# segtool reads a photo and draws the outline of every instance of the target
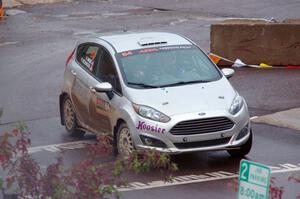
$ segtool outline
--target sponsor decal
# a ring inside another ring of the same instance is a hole
[[[125,57],[132,55],[133,55],[132,51],[129,51],[121,53],[122,56]]]
[[[101,99],[102,98],[97,98],[96,101],[96,109],[97,111],[101,110],[108,111],[110,109],[110,105],[109,102],[106,101]]]
[[[172,46],[167,46],[155,48],[149,48],[137,50],[130,51],[126,51],[119,53],[120,56],[125,57],[141,54],[149,53],[153,53],[163,51],[170,51],[175,50],[190,49],[195,48],[194,46],[190,45],[176,45]]]
[[[81,58],[81,62],[91,71],[93,70],[94,60],[90,59],[92,58],[87,57],[84,59],[85,58]]]
[[[153,132],[158,133],[164,134],[166,130],[167,129],[162,128],[157,125],[153,126],[154,125],[150,125],[146,123],[143,121],[139,121],[137,126],[135,127],[140,130]]]
[[[143,53],[147,53],[158,52],[159,50],[155,48],[150,48],[152,49],[145,49],[139,50],[139,53],[142,54]]]
[[[171,46],[161,47],[158,49],[163,50],[170,50],[185,49],[190,49],[194,47],[191,45],[181,45],[179,46]]]

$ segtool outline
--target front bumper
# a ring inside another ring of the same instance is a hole
[[[137,115],[133,122],[129,125],[131,130],[132,134],[137,150],[153,149],[165,153],[174,154],[190,152],[203,151],[222,150],[238,148],[242,145],[249,139],[251,126],[247,106],[244,106],[236,115],[232,115],[225,111],[214,111],[208,112],[205,116],[201,116],[197,113],[191,113],[173,116],[170,122],[164,123],[157,122],[143,118]],[[184,135],[174,135],[170,133],[170,130],[177,124],[182,121],[198,119],[212,118],[213,117],[226,117],[235,123],[232,128],[227,130],[200,134]],[[164,143],[167,147],[161,147],[149,146],[142,142],[139,136],[141,135],[158,140]],[[206,144],[199,146],[195,145],[195,143],[205,143],[206,141],[213,144]],[[227,141],[220,143],[214,141],[220,140],[222,139]],[[244,130],[243,136],[238,138],[238,135]],[[186,147],[177,147],[180,145],[184,145]]]
[[[244,137],[238,140],[234,140],[234,137],[231,137],[229,142],[227,144],[210,146],[208,147],[199,147],[183,149],[179,149],[175,147],[167,148],[154,147],[150,146],[142,145],[137,145],[137,149],[140,150],[156,150],[160,152],[171,154],[175,154],[192,152],[205,151],[224,150],[238,148],[248,140],[250,136],[250,132],[248,132]]]

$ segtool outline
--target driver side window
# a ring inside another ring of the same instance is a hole
[[[121,91],[121,87],[119,79],[115,66],[111,57],[107,50],[101,48],[99,49],[100,53],[100,57],[99,62],[96,68],[96,70],[94,70],[94,74],[100,81],[104,82],[108,82],[112,85],[113,89],[119,93],[123,93]]]

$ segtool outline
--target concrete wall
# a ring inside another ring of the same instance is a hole
[[[253,20],[227,20],[222,22],[211,25],[211,52],[231,60],[239,59],[248,64],[257,64],[264,63],[275,66],[276,65],[300,65],[300,20],[286,20],[282,23]]]

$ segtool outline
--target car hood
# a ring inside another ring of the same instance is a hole
[[[126,95],[131,102],[141,105],[145,105],[153,108],[169,116],[180,114],[190,113],[195,112],[202,112],[220,110],[228,110],[236,94],[236,92],[231,85],[225,77],[217,81],[205,83],[190,84],[178,86],[161,88],[147,89],[137,89],[126,87]]]

